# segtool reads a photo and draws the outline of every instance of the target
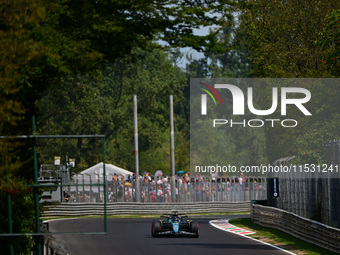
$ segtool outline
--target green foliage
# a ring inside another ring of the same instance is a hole
[[[188,60],[190,64],[187,64],[186,69],[191,78],[197,77],[198,78],[202,77],[221,78],[249,77],[250,73],[250,65],[248,48],[247,50],[244,45],[240,44],[235,36],[235,34],[238,30],[237,24],[233,16],[230,17],[221,31],[215,35],[215,40],[220,43],[223,50],[212,50],[205,52],[203,58],[196,60],[192,60],[189,55]]]
[[[8,201],[8,196],[11,196],[12,225],[14,233],[28,233],[34,230],[34,207],[32,190],[24,188],[25,182],[27,185],[27,179],[31,177],[30,171],[24,171],[23,166],[26,162],[20,161],[24,156],[20,157],[18,148],[26,144],[24,143],[9,139],[0,139],[0,198],[2,202],[0,206],[0,233],[9,233]],[[9,239],[13,243],[15,254],[27,254],[28,250],[32,247],[33,240],[29,237],[21,237],[11,238],[1,237],[0,242],[3,254],[9,254],[10,245]]]
[[[198,50],[220,49],[219,43],[214,40],[213,35],[217,32],[216,29],[206,36],[194,35],[193,30],[202,26],[223,25],[230,9],[234,2],[225,0],[211,2],[203,1],[176,1],[172,0],[152,1],[102,1],[50,0],[46,1],[38,0],[29,1],[25,0],[17,0],[13,1],[1,0],[1,19],[0,28],[2,48],[1,52],[0,71],[1,84],[0,89],[1,103],[0,114],[2,132],[18,131],[11,129],[23,116],[25,109],[27,117],[37,114],[36,102],[43,95],[45,90],[59,83],[61,77],[77,73],[88,73],[102,67],[104,63],[113,62],[118,58],[130,55],[132,50],[137,47],[147,49],[161,47],[153,42],[157,40],[162,40],[175,47],[190,46]],[[28,131],[29,124],[23,128]],[[22,126],[19,130],[24,131]]]
[[[113,162],[131,168],[131,119],[130,121],[132,93],[140,96],[141,119],[142,156],[154,164],[151,157],[166,158],[164,140],[167,134],[165,117],[167,97],[172,92],[175,96],[175,100],[181,100],[181,77],[168,61],[158,62],[166,58],[160,53],[147,63],[139,60],[147,54],[136,54],[136,48],[149,49],[161,47],[153,42],[160,39],[172,46],[191,46],[203,51],[219,47],[210,35],[201,37],[193,34],[193,29],[201,26],[222,25],[224,21],[213,16],[223,16],[230,1],[225,0],[214,2],[161,0],[163,1],[127,1],[115,0],[111,1],[43,0],[0,0],[0,103],[0,135],[22,135],[31,134],[31,116],[38,115],[38,133],[53,134],[107,134],[112,145],[107,149],[113,153],[109,157],[114,158]],[[11,141],[0,141],[0,189],[6,187],[7,178],[11,178],[11,189],[15,189],[32,180],[32,141],[15,142]],[[78,158],[79,167],[84,167],[99,160],[101,151],[97,142],[82,139],[59,142],[50,140],[48,146],[44,140],[38,143],[42,162],[59,149],[63,152],[59,155],[71,155]],[[25,202],[19,203],[26,197],[23,195],[18,197],[13,215],[17,219],[20,213],[30,224],[23,226],[16,220],[17,232],[28,232],[34,230],[31,210],[23,210]],[[113,75],[98,80],[98,69],[103,70],[107,63],[115,63],[110,67],[115,71],[105,70]],[[7,232],[5,208],[2,207],[0,216],[5,225],[1,225],[1,232]],[[157,73],[145,68],[153,62],[157,63]],[[137,56],[135,60],[136,65],[132,66],[131,54]],[[24,250],[26,245],[22,242],[20,246]],[[0,196],[7,195],[3,189]],[[154,134],[146,130],[153,130]],[[112,143],[114,139],[119,143]]]
[[[328,25],[331,30],[329,23],[336,20],[329,18],[334,9],[340,9],[339,1],[334,0],[320,1],[311,1],[307,0],[299,1],[269,1],[262,0],[258,1],[240,1],[240,26],[237,37],[241,42],[251,53],[251,59],[254,70],[253,75],[257,77],[332,77],[332,72],[323,63],[328,52],[317,45],[320,35]],[[336,30],[336,22],[332,29]]]
[[[14,1],[1,1],[0,8],[1,12],[0,31],[0,42],[1,46],[0,53],[1,57],[0,62],[0,131],[10,133],[10,127],[16,124],[20,120],[24,110],[22,103],[15,99],[14,95],[19,91],[19,85],[25,78],[25,74],[21,73],[21,67],[31,60],[39,55],[41,50],[41,44],[30,37],[31,28],[37,26],[44,17],[44,11],[39,2],[34,0],[29,2],[22,0]]]
[[[326,22],[326,26],[323,30],[319,35],[319,39],[317,41],[316,45],[321,46],[325,56],[322,62],[327,68],[334,77],[340,77],[340,10],[338,9],[332,11],[331,15],[327,18]]]
[[[254,77],[299,78],[339,77],[339,11],[340,5],[339,1],[330,0],[324,1],[252,1],[239,1],[240,14],[239,18],[240,24],[235,35],[239,45],[248,49]],[[310,80],[308,85],[313,97],[313,105],[308,106],[313,114],[313,118],[301,118],[298,112],[289,112],[290,116],[299,121],[298,128],[290,129],[279,127],[266,129],[266,150],[270,161],[289,156],[296,155],[296,163],[322,163],[325,159],[325,150],[324,145],[330,140],[338,138],[339,130],[338,120],[339,116],[339,89],[332,81],[315,82]],[[263,98],[262,106],[266,102],[271,102],[271,97],[265,93],[266,88],[258,88]]]
[[[159,50],[155,50],[151,52],[146,52],[140,49],[135,49],[133,55],[133,61],[127,58],[118,60],[108,66],[102,74],[102,78],[98,79],[82,76],[62,80],[59,86],[51,88],[41,100],[39,106],[43,114],[39,132],[46,134],[105,134],[108,140],[107,145],[107,161],[132,170],[134,169],[133,120],[133,106],[132,101],[133,95],[137,95],[138,106],[140,165],[141,172],[160,169],[165,170],[169,167],[169,117],[169,94],[174,95],[175,106],[183,99],[182,90],[186,83],[185,76],[178,67],[174,67],[167,54]],[[84,141],[48,141],[44,143],[40,142],[41,162],[49,162],[57,152],[76,158],[78,169],[83,169],[101,161],[102,152],[100,142]]]
[[[210,76],[213,78],[243,77],[249,77],[250,70],[250,66],[248,52],[243,46],[238,44],[237,38],[235,37],[235,33],[237,30],[237,25],[233,18],[224,29],[216,36],[216,40],[224,44],[225,52],[217,52],[211,51],[204,54],[208,60],[208,65]]]
[[[17,187],[9,186],[7,188],[3,187],[0,194],[1,201],[3,201],[0,206],[1,213],[0,216],[0,229],[1,233],[8,233],[9,229],[9,221],[7,203],[7,195],[4,191],[6,190],[11,196],[12,224],[14,233],[31,233],[34,228],[34,212],[33,197],[32,190],[23,189],[23,188],[18,189],[17,184],[14,185]],[[26,254],[33,245],[33,241],[30,237],[26,236],[20,237],[11,237],[11,241],[13,245],[15,254]],[[10,254],[9,238],[1,237],[0,242],[2,245],[2,254]]]

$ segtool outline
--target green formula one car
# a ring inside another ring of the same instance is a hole
[[[199,225],[197,221],[189,220],[187,215],[180,215],[176,210],[171,214],[161,215],[161,219],[152,221],[151,231],[152,237],[169,236],[186,236],[195,237],[195,238],[199,237]]]

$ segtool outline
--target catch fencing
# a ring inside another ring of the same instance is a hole
[[[290,234],[300,239],[314,244],[329,250],[339,253],[340,249],[340,229],[328,226],[319,222],[315,221],[305,218],[293,213],[277,208],[259,205],[252,205],[252,218],[254,222],[260,225],[267,227],[275,228]]]
[[[106,182],[106,195],[104,192],[103,181],[84,178],[81,182],[77,180],[64,188],[64,202],[75,203],[103,203],[105,194],[108,203],[121,202],[134,202],[139,201],[143,203],[165,203],[176,202],[180,203],[197,202],[237,202],[266,199],[267,194],[266,187],[266,179],[257,177],[248,177],[243,179],[236,177],[220,177],[215,179],[191,178],[187,177],[187,180],[176,179],[175,186],[172,190],[170,178],[164,178],[156,180],[150,180],[146,178],[138,180],[118,180]],[[176,192],[175,201],[172,201],[171,191]],[[140,192],[137,194],[137,182],[139,182]]]
[[[340,140],[333,140],[326,144],[326,153],[327,157],[325,167],[326,165],[329,172],[325,173],[317,171],[311,172],[310,169],[306,169],[302,168],[302,172],[297,171],[297,173],[290,172],[279,178],[279,184],[280,196],[272,200],[272,206],[294,213],[303,217],[309,218],[334,227],[340,228],[340,173],[339,169],[340,163]]]

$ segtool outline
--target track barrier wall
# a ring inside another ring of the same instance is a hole
[[[293,213],[277,208],[253,204],[252,207],[252,216],[253,222],[262,226],[267,227],[275,228],[292,235],[292,236],[319,246],[334,252],[340,253],[340,229],[329,226],[316,221],[305,218]]]
[[[213,213],[236,212],[250,212],[251,208],[250,202],[238,202],[234,203],[220,202],[207,202],[185,203],[146,203],[126,202],[108,203],[106,209],[107,215],[130,215],[161,214],[168,213],[174,210],[178,211],[181,213],[191,214],[200,213]],[[100,215],[104,215],[104,204],[98,203],[62,203],[60,204],[47,207],[41,216],[48,217],[77,216]]]

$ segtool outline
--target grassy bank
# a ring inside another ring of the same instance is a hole
[[[300,255],[334,255],[339,254],[327,250],[307,242],[301,240],[292,236],[291,235],[276,229],[264,227],[261,226],[252,222],[251,218],[243,218],[241,219],[235,219],[228,221],[232,224],[238,227],[242,228],[256,232],[255,234],[248,236],[271,244],[272,244],[281,248]]]

